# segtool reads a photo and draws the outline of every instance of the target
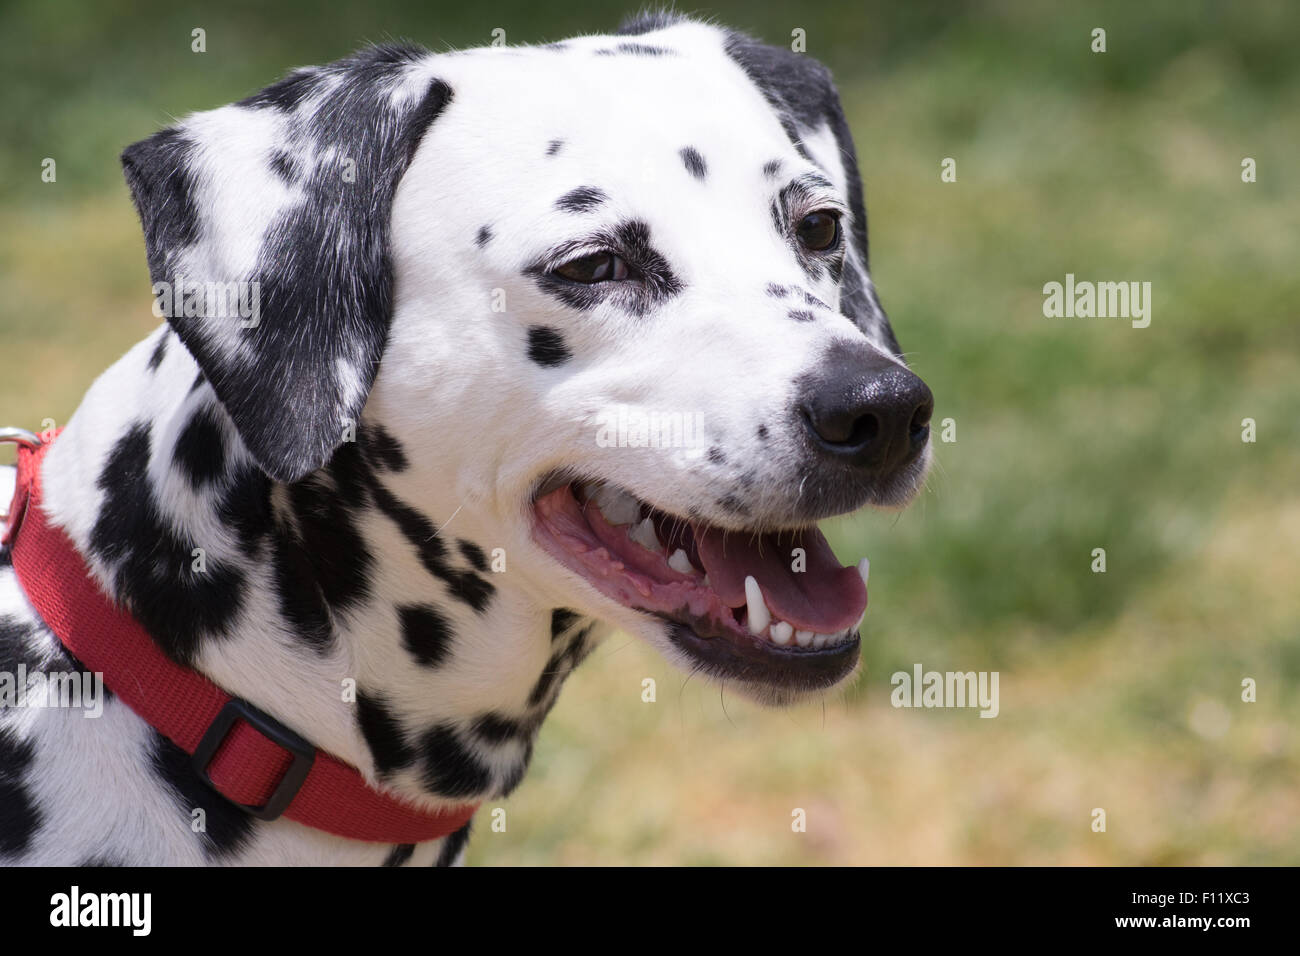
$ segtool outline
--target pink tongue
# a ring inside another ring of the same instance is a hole
[[[746,603],[744,584],[746,576],[754,576],[773,615],[798,629],[833,635],[855,625],[867,606],[867,589],[855,567],[842,567],[822,533],[816,529],[790,534],[755,535],[695,526],[694,530],[697,550],[711,586],[725,605],[738,608]],[[793,549],[804,548],[807,564],[797,564]]]

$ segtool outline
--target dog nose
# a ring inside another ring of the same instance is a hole
[[[805,379],[800,410],[813,442],[825,455],[858,468],[885,474],[906,463],[924,446],[929,434],[929,424],[933,408],[933,395],[924,382],[912,372],[871,349],[855,344],[838,346],[810,379]]]

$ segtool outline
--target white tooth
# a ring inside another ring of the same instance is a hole
[[[851,637],[853,635],[859,633],[865,618],[866,611],[865,608],[863,613],[856,624],[847,632],[843,635],[846,639]]]
[[[745,580],[745,589],[747,605],[747,618],[749,631],[753,634],[760,634],[767,628],[771,621],[771,615],[767,608],[757,581],[753,576],[747,576]]]
[[[659,552],[664,549],[657,537],[652,519],[648,517],[633,527],[629,534],[629,538],[633,541],[652,551]]]
[[[667,562],[670,568],[683,574],[690,574],[694,573],[694,569],[684,549],[679,548],[670,556]]]
[[[870,562],[868,558],[864,557],[857,563],[857,569],[863,581],[864,585],[866,585],[868,581],[870,566]]]
[[[623,525],[635,522],[640,515],[640,504],[633,496],[612,485],[604,484],[598,488],[592,498],[606,520],[612,525]]]
[[[801,647],[808,647],[812,642],[815,634],[810,630],[798,630],[795,635],[797,645]]]
[[[819,649],[825,647],[830,639],[829,635],[818,633],[814,635],[812,645],[814,649]]]
[[[787,622],[781,621],[771,623],[770,636],[774,643],[783,646],[789,643],[794,631],[793,626]]]
[[[706,588],[711,588],[711,583],[707,573],[703,576],[702,585]]]

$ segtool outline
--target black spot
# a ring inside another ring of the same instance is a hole
[[[192,394],[206,384],[206,379],[203,373],[200,371],[196,376],[189,389],[189,394]]]
[[[829,306],[818,297],[809,292],[805,291],[804,294],[804,300],[809,305],[825,308],[829,308]]]
[[[372,461],[379,469],[395,473],[399,473],[407,469],[409,464],[403,448],[399,441],[381,426],[376,423],[366,422],[359,431],[363,454],[367,461]]]
[[[422,779],[425,788],[433,794],[453,798],[468,797],[481,793],[490,787],[492,780],[491,771],[471,750],[464,745],[451,725],[436,725],[424,733],[420,739],[419,750],[423,758]]]
[[[298,163],[294,156],[285,150],[276,150],[270,161],[271,168],[287,183],[294,183],[299,177]]]
[[[479,229],[475,239],[476,245],[481,248],[491,241],[493,234],[491,228],[485,225]]]
[[[453,866],[469,840],[472,821],[467,823],[461,828],[444,838],[434,865],[436,867],[449,867]]]
[[[173,660],[189,666],[201,643],[207,638],[225,636],[243,604],[247,583],[241,570],[207,554],[205,571],[193,570],[193,549],[201,544],[180,538],[170,522],[163,519],[155,502],[148,474],[150,451],[150,426],[138,422],[116,443],[107,458],[96,485],[105,495],[90,536],[90,551],[109,568],[115,597],[126,602],[146,631]]]
[[[384,861],[382,865],[385,867],[399,867],[404,865],[412,858],[415,848],[415,844],[400,844],[393,847]]]
[[[769,283],[766,287],[766,291],[769,296],[776,298],[783,298],[787,296],[790,290],[785,286],[775,283]]]
[[[566,212],[581,213],[591,211],[607,201],[608,197],[603,191],[597,188],[585,186],[573,189],[556,200],[556,207]]]
[[[559,139],[550,141],[546,151],[546,156],[554,156],[558,154],[564,145],[564,141]]]
[[[288,502],[294,521],[280,515],[275,522],[273,568],[281,612],[296,637],[321,654],[331,651],[336,639],[330,612],[343,612],[356,608],[369,597],[374,557],[360,532],[357,510],[364,503],[339,492],[337,477],[355,464],[360,455],[355,443],[344,443],[331,461],[327,474],[336,481],[332,484],[320,473],[288,486]]]
[[[457,543],[462,555],[478,572],[486,572],[490,569],[486,556],[481,548],[474,543],[463,539],[458,539]]]
[[[766,440],[768,437],[768,427],[764,424],[760,424],[757,429],[757,437],[761,440]]]
[[[156,371],[161,364],[165,356],[167,343],[171,333],[164,333],[160,337],[148,361],[147,366],[149,370]]]
[[[21,664],[29,673],[44,672],[44,658],[31,646],[36,633],[35,624],[13,617],[5,616],[0,618],[0,673],[15,674]]]
[[[485,610],[495,591],[495,587],[477,574],[465,571],[452,570],[448,572],[446,579],[449,592],[470,606],[477,612]]]
[[[121,862],[112,858],[104,856],[93,856],[77,864],[78,867],[85,868],[119,868],[125,865]]]
[[[398,720],[383,697],[378,695],[372,696],[357,689],[356,700],[358,725],[375,761],[376,769],[381,776],[411,766],[416,757]]]
[[[707,166],[701,154],[692,147],[684,147],[679,153],[688,172],[695,178],[702,181],[707,177]]]
[[[201,843],[206,857],[211,860],[227,859],[240,851],[248,842],[258,821],[216,791],[199,777],[192,766],[190,755],[156,730],[152,730],[151,765],[154,773],[171,792],[180,818],[176,824],[190,832],[195,808],[204,810],[205,830],[194,835]]]
[[[717,500],[718,505],[726,510],[743,517],[749,516],[751,512],[748,506],[733,494],[728,494]]]
[[[452,637],[449,621],[432,605],[408,605],[397,608],[402,633],[403,647],[424,667],[436,667],[444,661],[449,651]]]
[[[563,608],[557,608],[552,611],[551,626],[551,637],[553,642],[564,634],[575,624],[580,620],[580,615],[571,609]]]
[[[560,333],[552,328],[541,326],[531,326],[528,331],[528,355],[533,362],[543,367],[555,367],[563,364],[571,358],[572,354]]]
[[[0,856],[16,856],[25,852],[41,825],[42,814],[22,780],[34,758],[34,748],[30,742],[19,738],[11,728],[0,728]]]
[[[782,161],[779,159],[773,159],[764,164],[762,170],[764,177],[770,180],[775,179],[778,175],[782,167]]]
[[[707,454],[708,459],[711,463],[720,465],[726,463],[726,456],[722,449],[717,446],[713,446],[708,449]]]
[[[485,741],[492,744],[503,744],[515,740],[528,738],[536,728],[525,722],[496,713],[488,713],[479,716],[472,725],[473,732]]]
[[[647,44],[624,42],[617,45],[615,49],[599,49],[594,52],[598,55],[610,55],[623,54],[639,56],[658,56],[675,55],[676,51],[666,48]]]
[[[545,710],[534,716],[538,726],[555,701],[554,691],[585,658],[595,646],[587,643],[593,628],[589,626],[572,634],[562,648],[553,651],[530,693],[527,702],[528,708],[537,708],[545,704]]]
[[[495,591],[495,586],[474,573],[451,568],[447,562],[445,544],[439,536],[437,527],[424,515],[404,503],[375,480],[369,489],[379,510],[392,520],[414,548],[427,571],[445,582],[451,595],[464,602],[480,613],[486,609]]]
[[[273,523],[271,500],[271,479],[254,465],[246,464],[239,468],[231,478],[226,490],[217,506],[217,516],[221,524],[236,531],[243,554],[250,559],[261,558],[264,542]]]
[[[805,310],[797,310],[791,309],[788,313],[789,318],[801,322],[808,322],[815,321],[816,317],[812,312]]]
[[[195,491],[202,490],[205,485],[215,482],[221,478],[225,464],[224,432],[220,416],[225,414],[214,404],[202,406],[195,411],[180,433],[175,445],[173,457],[178,468]]]
[[[574,635],[568,647],[567,652],[570,673],[583,662],[595,647],[595,643],[589,641],[592,630],[590,626]]]
[[[527,705],[531,708],[538,706],[548,699],[553,688],[567,676],[567,668],[569,648],[567,645],[550,656],[531,691],[527,700]]]

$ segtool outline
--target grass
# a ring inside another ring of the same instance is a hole
[[[573,677],[540,739],[533,771],[506,807],[505,834],[481,824],[469,856],[476,863],[1300,863],[1300,704],[1300,316],[1300,196],[1293,187],[1300,70],[1290,47],[1300,16],[1287,4],[1091,4],[1059,9],[1009,3],[713,7],[720,18],[776,40],[806,28],[810,51],[836,68],[867,183],[874,274],[905,350],[957,427],[923,496],[908,512],[841,519],[828,530],[844,556],[872,556],[872,595],[860,677],[843,696],[789,711],[763,711],[676,672],[639,643],[618,635]],[[12,4],[0,18],[10,108],[0,120],[0,341],[10,362],[0,384],[3,423],[65,419],[94,375],[151,328],[142,244],[115,162],[119,148],[177,114],[234,100],[297,63],[321,61],[388,34],[468,46],[500,24],[519,43],[609,27],[612,18],[571,5],[558,12],[520,3],[448,18],[428,5],[387,4],[304,17],[305,3],[270,15],[236,4],[207,23],[180,5],[142,7],[132,19],[51,4]],[[999,670],[1002,714],[891,708],[889,675],[919,662],[934,670]],[[1154,318],[1146,330],[1121,320],[1044,318],[1041,286],[1070,272],[1083,279],[1151,281]],[[208,27],[210,53],[196,59],[184,41],[193,25]],[[58,185],[39,182],[39,159],[58,157]],[[1088,51],[1093,26],[1108,29],[1108,53]],[[942,158],[957,159],[957,183],[939,181]],[[1258,182],[1240,181],[1244,156],[1257,160]],[[1244,417],[1257,420],[1258,442],[1240,441]],[[1258,682],[1258,702],[1240,701],[1244,677]],[[1096,547],[1107,549],[1106,574],[1089,570]],[[807,833],[791,832],[793,809],[807,810]],[[657,680],[657,702],[640,700],[645,677]],[[1096,807],[1107,810],[1106,833],[1090,829]]]

